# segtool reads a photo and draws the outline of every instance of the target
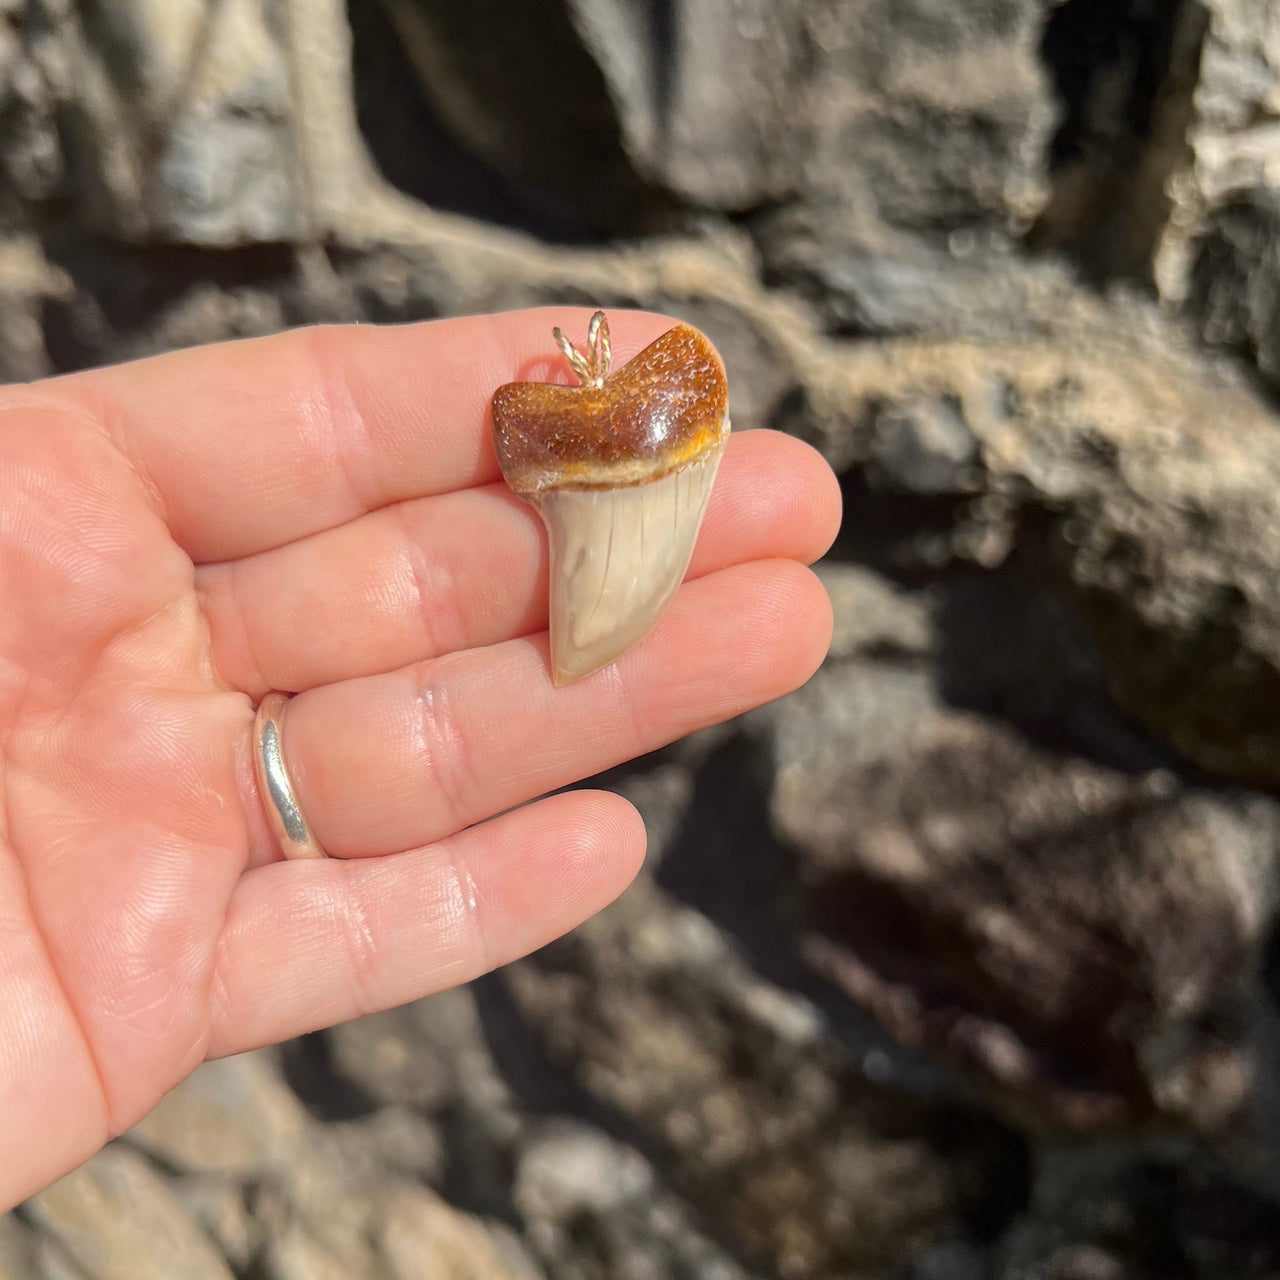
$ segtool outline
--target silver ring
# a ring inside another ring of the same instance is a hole
[[[299,807],[284,763],[282,741],[284,717],[291,695],[273,691],[263,698],[257,710],[254,729],[254,758],[256,775],[266,814],[285,859],[324,858],[328,856],[313,836]]]

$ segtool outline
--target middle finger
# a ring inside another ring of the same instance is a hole
[[[285,762],[300,806],[321,845],[332,855],[347,857],[385,854],[431,843],[503,810],[649,751],[696,729],[729,718],[797,687],[812,674],[826,653],[831,624],[830,605],[815,575],[791,561],[774,560],[737,565],[685,585],[651,636],[614,665],[566,688],[553,689],[547,671],[547,635],[454,654],[393,672],[309,690],[291,701],[281,729]]]
[[[546,548],[537,514],[500,484],[391,505],[347,524],[244,559],[199,567],[196,578],[210,627],[216,669],[229,684],[257,698],[270,689],[296,691],[397,669],[418,661],[539,632],[547,626]],[[691,579],[743,560],[776,557],[811,562],[826,551],[838,522],[839,501],[834,478],[821,458],[805,444],[774,432],[758,431],[732,436],[688,575]]]

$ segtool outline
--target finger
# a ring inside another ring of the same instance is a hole
[[[547,627],[547,552],[540,521],[533,509],[499,485],[394,505],[340,527],[248,559],[204,567],[197,575],[218,669],[229,684],[258,696],[272,688],[294,690],[395,669],[419,660],[537,632]],[[818,454],[795,439],[762,430],[731,438],[689,573],[691,579],[748,559],[784,558],[810,562],[826,552],[839,524],[840,495],[834,476]]]
[[[671,609],[648,639],[614,665],[567,688],[554,689],[549,681],[546,634],[440,658],[391,673],[308,690],[290,702],[283,733],[284,754],[297,798],[322,846],[338,856],[376,855],[429,843],[504,809],[607,768],[786,693],[806,680],[825,655],[831,628],[830,605],[814,574],[791,561],[767,561],[736,566],[684,585]]]
[[[578,792],[547,799],[425,848],[377,860],[275,863],[246,873],[233,898],[218,956],[210,1057],[235,1053],[406,1002],[468,980],[546,944],[612,901],[633,878],[645,855],[645,833],[639,815],[625,800],[604,792]]]
[[[397,501],[495,481],[499,473],[487,430],[487,404],[497,386],[513,380],[575,381],[550,336],[556,324],[572,335],[584,334],[591,312],[582,308],[549,308],[396,327],[337,326],[300,329],[267,338],[187,350],[127,365],[74,375],[55,384],[61,393],[91,410],[143,476],[177,542],[198,562],[224,560],[278,546]],[[617,361],[620,365],[676,322],[660,316],[618,311],[610,315]]]

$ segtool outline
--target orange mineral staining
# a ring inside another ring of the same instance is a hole
[[[555,329],[555,336],[583,384],[577,387],[519,382],[499,387],[492,399],[493,437],[499,463],[510,488],[537,508],[548,529],[551,555],[550,612],[553,679],[560,685],[582,678],[619,657],[648,633],[674,596],[687,569],[730,425],[727,383],[721,362],[707,339],[693,327],[680,324],[652,343],[617,373],[610,374],[611,351],[605,315],[598,311],[591,322],[585,356]]]

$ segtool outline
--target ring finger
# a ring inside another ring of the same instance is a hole
[[[283,735],[284,758],[300,806],[320,844],[332,855],[349,857],[386,854],[430,843],[506,809],[651,750],[698,728],[736,715],[799,686],[818,667],[829,641],[830,608],[816,577],[795,562],[774,560],[741,564],[686,584],[653,634],[618,663],[568,688],[554,689],[549,681],[546,633],[419,663],[399,670],[308,690],[290,702]]]

